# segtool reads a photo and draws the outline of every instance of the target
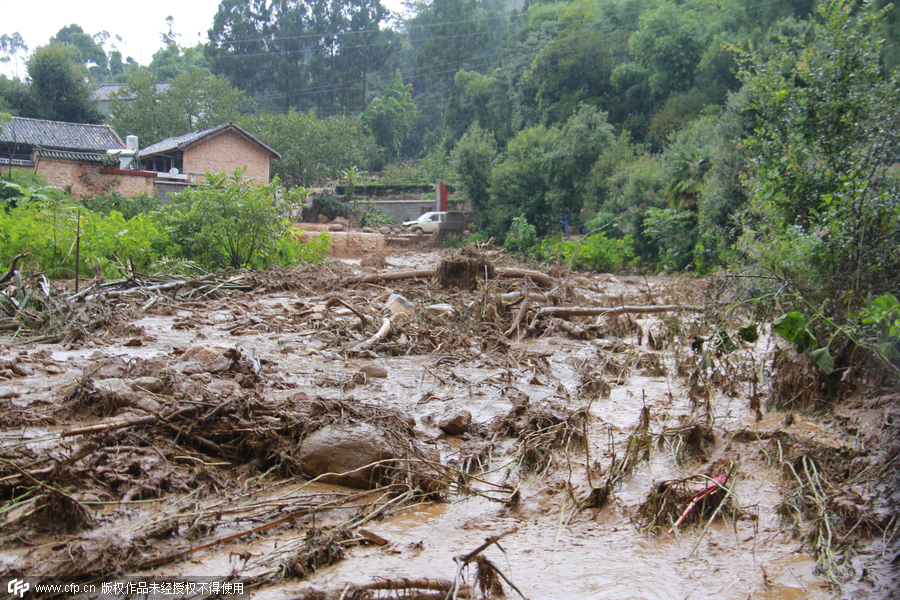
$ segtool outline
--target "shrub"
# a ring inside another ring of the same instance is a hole
[[[76,267],[92,269],[98,265],[105,277],[119,277],[118,267],[129,263],[139,270],[146,269],[159,254],[167,239],[154,219],[144,214],[127,220],[117,210],[104,215],[86,209],[73,199],[67,201],[51,200],[36,200],[22,203],[8,212],[0,211],[0,261],[7,265],[14,256],[23,252],[31,252],[28,261],[32,267],[43,271],[48,277],[65,278],[75,277]],[[80,264],[76,265],[76,244],[80,232]]]
[[[604,231],[589,237],[580,243],[575,263],[576,267],[602,272],[607,272],[616,270],[634,257],[634,243],[631,235],[627,235],[620,239],[608,239]],[[574,252],[574,242],[566,242],[567,252],[570,244]]]
[[[89,210],[103,214],[108,214],[113,211],[117,211],[123,215],[125,219],[130,219],[142,213],[148,213],[155,209],[159,204],[158,200],[146,194],[141,194],[134,197],[127,197],[118,192],[113,192],[107,196],[89,197],[86,196],[82,198],[82,202]]]
[[[694,212],[651,207],[647,210],[647,215],[643,222],[643,233],[657,245],[658,265],[662,270],[670,272],[680,272],[692,263],[696,234]]]
[[[307,239],[307,234],[296,227],[292,227],[280,237],[277,243],[278,255],[278,263],[282,266],[291,266],[299,264],[320,264],[325,262],[330,248],[330,233],[322,232],[312,239]]]
[[[391,224],[396,223],[396,220],[392,217],[384,213],[373,205],[368,211],[362,214],[359,220],[361,226],[366,227],[378,225]]]
[[[201,186],[172,196],[172,204],[161,209],[160,214],[162,220],[168,228],[173,247],[180,255],[208,268],[230,267],[234,268],[253,267],[261,268],[277,262],[277,242],[288,229],[290,220],[282,215],[302,204],[307,192],[304,188],[283,191],[277,201],[278,181],[276,177],[268,186],[242,181],[243,168],[231,174],[206,172],[207,182]]]
[[[507,234],[504,246],[507,251],[514,253],[523,253],[529,251],[536,245],[538,241],[536,229],[533,225],[529,224],[524,214],[513,219],[512,224]]]

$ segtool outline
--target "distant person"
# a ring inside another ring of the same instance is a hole
[[[568,238],[570,229],[570,215],[568,209],[562,209],[560,212],[560,218],[559,222],[561,231],[564,232],[565,237]]]

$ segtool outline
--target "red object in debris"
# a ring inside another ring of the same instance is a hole
[[[715,493],[720,487],[724,485],[727,480],[727,474],[720,474],[707,484],[706,487],[699,490],[695,493],[690,503],[681,516],[673,526],[669,533],[674,533],[674,531],[683,521],[698,503]]]
[[[436,187],[438,202],[438,212],[448,212],[448,197],[449,193],[448,189],[444,183],[440,179],[437,183]]]

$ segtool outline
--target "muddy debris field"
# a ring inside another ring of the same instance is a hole
[[[49,582],[174,581],[211,577],[241,584],[246,598],[476,598],[889,598],[899,586],[898,391],[860,383],[860,393],[828,411],[806,410],[817,389],[803,389],[803,357],[788,357],[761,322],[752,336],[753,314],[730,308],[728,280],[572,273],[564,265],[542,271],[526,270],[483,248],[335,260],[325,265],[174,280],[135,277],[91,286],[75,295],[39,278],[19,279],[3,293],[8,300],[31,293],[29,311],[0,320],[0,446],[0,577]],[[32,324],[31,334],[15,333],[11,318]]]

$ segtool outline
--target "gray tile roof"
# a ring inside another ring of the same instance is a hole
[[[100,101],[110,101],[112,94],[122,91],[120,90],[128,84],[122,83],[111,83],[107,84],[103,84],[93,90],[91,95],[93,99]],[[156,87],[157,93],[161,93],[170,87],[170,83],[158,83]],[[132,94],[121,99],[125,100],[129,100],[133,99]]]
[[[212,128],[175,137],[164,140],[140,150],[141,157],[146,157],[157,154],[163,154],[175,150],[181,150],[185,149],[204,138],[215,135],[227,129],[231,129],[235,131],[271,154],[275,158],[281,158],[280,154],[270,147],[260,141],[249,133],[233,123],[227,123]]]
[[[12,163],[11,166],[16,167],[30,168],[35,166],[33,160],[19,159],[14,159],[10,160],[8,157],[4,157],[0,156],[0,165],[5,166],[10,166],[10,162]]]
[[[41,147],[84,152],[92,151],[105,153],[107,149],[122,148],[126,146],[113,129],[108,125],[82,124],[14,117],[11,121],[5,124],[0,132],[0,143],[17,143]]]
[[[104,164],[114,164],[118,162],[116,157],[102,153],[98,153],[80,152],[42,148],[36,151],[36,155],[42,158],[51,158],[81,162],[94,162]]]

